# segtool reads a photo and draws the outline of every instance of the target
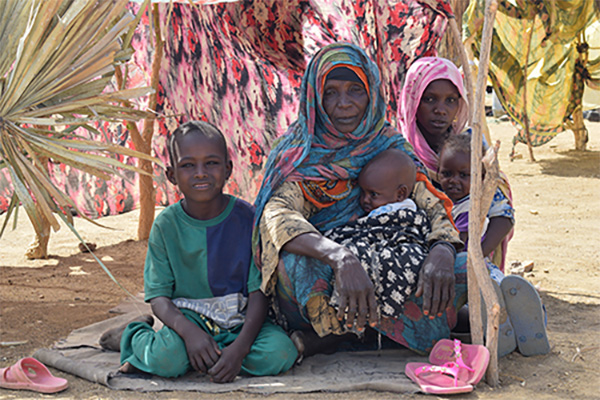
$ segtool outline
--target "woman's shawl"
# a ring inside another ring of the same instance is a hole
[[[423,57],[413,62],[407,73],[401,94],[398,119],[401,132],[412,146],[417,156],[431,172],[437,171],[439,157],[430,147],[417,126],[416,115],[423,92],[432,81],[443,79],[451,81],[457,88],[461,97],[459,101],[459,109],[455,121],[452,125],[452,133],[458,133],[462,132],[468,120],[469,109],[461,73],[452,61],[438,57]]]
[[[358,46],[347,43],[334,43],[323,48],[312,58],[304,74],[300,91],[299,116],[283,136],[277,140],[267,159],[263,181],[255,202],[256,210],[253,243],[256,250],[258,242],[258,225],[265,205],[275,190],[285,181],[324,181],[353,180],[357,178],[362,167],[379,152],[391,147],[397,147],[406,151],[418,162],[409,144],[385,120],[386,105],[383,100],[380,83],[379,71],[376,65]],[[336,130],[322,105],[322,93],[323,79],[332,68],[341,64],[362,68],[368,80],[368,88],[370,102],[360,125],[352,133],[341,133]],[[322,231],[344,223],[363,213],[358,203],[359,188],[353,184],[349,194],[331,206],[323,209],[311,218],[309,222]]]

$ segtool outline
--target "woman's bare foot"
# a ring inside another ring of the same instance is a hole
[[[104,349],[109,350],[116,351],[120,351],[120,343],[123,332],[128,325],[133,322],[145,322],[152,326],[154,322],[153,316],[148,314],[144,314],[146,315],[139,316],[128,322],[118,327],[110,329],[103,333],[99,341],[100,346]],[[126,365],[124,364],[121,368],[122,368]],[[134,368],[133,366],[130,367]]]
[[[336,335],[340,335],[344,332],[341,325],[336,315],[336,311],[329,303],[330,299],[328,296],[318,295],[309,299],[306,305],[307,314],[313,328],[319,337],[323,338],[331,334]]]
[[[293,331],[290,337],[298,351],[299,355],[297,362],[301,361],[303,357],[308,357],[317,354],[332,354],[336,352],[339,344],[344,341],[354,340],[358,337],[352,333],[348,333],[341,335],[330,334],[321,338],[314,330]]]
[[[293,331],[290,336],[290,338],[295,346],[297,350],[298,354],[298,356],[296,360],[296,364],[300,365],[304,357],[305,349],[304,340],[304,335],[302,331]]]

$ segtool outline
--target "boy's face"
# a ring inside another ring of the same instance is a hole
[[[405,193],[407,189],[403,192],[400,188],[399,175],[390,169],[384,166],[380,162],[369,165],[361,171],[358,179],[358,183],[361,189],[360,200],[360,204],[364,211],[368,213],[379,207],[387,204],[405,200],[409,193]]]
[[[470,190],[470,154],[460,151],[456,151],[452,149],[445,149],[442,153],[439,162],[439,177],[441,186],[445,194],[455,203],[459,200],[468,195]]]
[[[228,203],[222,192],[226,180],[230,177],[232,169],[232,163],[227,157],[223,144],[219,138],[208,138],[201,133],[193,131],[177,139],[174,145],[174,165],[167,167],[167,177],[171,183],[178,186],[184,197],[183,207],[186,212],[193,217],[204,220],[213,218],[219,215]]]

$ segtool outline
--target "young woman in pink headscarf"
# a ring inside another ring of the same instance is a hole
[[[452,61],[439,57],[422,57],[413,62],[408,71],[400,98],[400,106],[398,119],[401,132],[413,147],[415,153],[427,168],[431,180],[439,189],[440,177],[438,177],[440,152],[444,143],[449,136],[463,132],[468,119],[469,107],[461,73]],[[508,183],[505,178],[490,209],[489,219],[496,224],[501,233],[499,237],[503,238],[494,250],[492,262],[504,272],[504,267],[507,244],[510,239],[514,222],[514,212]],[[501,214],[496,215],[493,210],[500,210]]]
[[[451,143],[459,141],[459,137],[470,136],[470,129],[465,129],[469,111],[462,76],[457,67],[449,60],[437,57],[424,57],[415,61],[408,70],[401,95],[398,119],[401,132],[414,148],[414,152],[427,168],[432,182],[441,186],[442,180],[446,188],[454,193],[446,193],[456,202],[452,213],[457,216],[459,212],[468,211],[468,191],[459,195],[457,191],[461,179],[470,184],[470,156],[461,158],[459,152],[449,155]],[[503,272],[507,245],[511,237],[514,223],[514,212],[508,180],[502,175],[502,180],[492,202],[488,214],[489,222],[485,233],[494,237],[491,243],[487,242],[485,247],[494,248],[488,264],[491,278],[499,283],[507,304],[508,317],[499,327],[498,355],[503,356],[517,348],[524,355],[546,354],[550,349],[545,328],[543,307],[534,287],[520,277],[511,276],[510,280],[495,272],[497,265]],[[440,157],[444,143],[452,134],[453,139],[444,150],[442,163]],[[463,218],[462,226],[456,225],[461,231],[467,227]],[[470,151],[469,144],[465,142],[465,147]],[[514,305],[508,308],[509,301]]]
[[[468,120],[469,107],[467,101],[461,73],[451,61],[440,57],[425,57],[415,60],[407,72],[401,95],[398,119],[401,132],[412,145],[417,156],[427,168],[431,179],[438,182],[436,173],[442,144],[449,135],[462,132]]]

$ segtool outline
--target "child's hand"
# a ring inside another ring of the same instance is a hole
[[[235,342],[223,349],[220,357],[214,366],[208,370],[208,374],[212,376],[212,380],[217,383],[223,383],[232,382],[241,370],[242,362],[246,354],[247,353],[236,347]]]
[[[198,329],[190,335],[186,335],[185,343],[188,357],[191,367],[195,370],[207,374],[209,369],[215,365],[221,356],[221,351],[214,339],[200,328],[198,326]]]

